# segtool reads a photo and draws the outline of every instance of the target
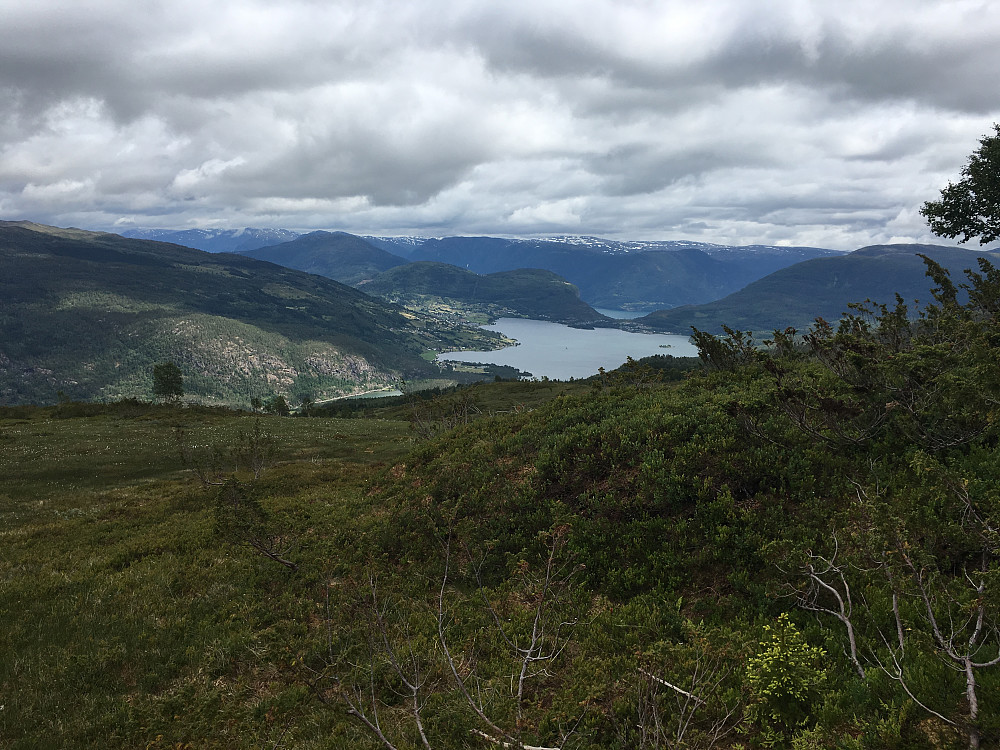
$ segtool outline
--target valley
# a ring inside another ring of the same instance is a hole
[[[5,335],[0,345],[0,399],[6,404],[55,402],[58,398],[104,400],[150,396],[150,372],[154,363],[172,359],[184,370],[187,394],[205,403],[249,405],[252,398],[264,400],[273,396],[325,398],[436,376],[439,371],[421,355],[474,344],[491,348],[502,344],[501,338],[462,324],[420,314],[385,303],[332,280],[230,254],[213,254],[163,243],[124,239],[112,234],[59,230],[5,221],[0,227],[0,319]]]
[[[838,3],[701,0],[662,2],[94,2],[0,2],[0,750],[994,750],[1000,748],[1000,104],[1000,3],[935,0]]]
[[[930,246],[875,248],[796,264],[749,285],[745,315],[788,312],[893,284],[929,303],[849,306],[843,326],[817,320],[805,339],[778,330],[766,346],[734,328],[721,337],[697,329],[690,344],[569,379],[516,380],[517,370],[429,362],[447,350],[501,345],[510,339],[464,325],[471,317],[502,313],[520,289],[535,288],[521,306],[582,304],[574,287],[548,271],[475,273],[435,262],[406,262],[371,277],[403,307],[327,278],[253,259],[82,231],[0,225],[5,331],[6,401],[0,408],[0,507],[7,541],[0,556],[0,608],[9,614],[0,674],[0,736],[12,747],[170,747],[410,748],[422,732],[429,747],[634,748],[653,737],[660,746],[774,747],[837,746],[955,747],[1000,738],[1000,673],[993,671],[1000,621],[992,590],[999,387],[994,330],[1000,279],[986,259],[957,286],[958,267],[979,254]],[[151,404],[140,387],[101,398],[60,393],[48,407],[37,383],[75,385],[121,370],[137,379],[166,354],[177,363],[197,401]],[[294,415],[220,390],[245,365],[278,396],[309,386]],[[571,335],[621,334],[514,317],[503,324],[552,326],[551,351]],[[958,675],[956,641],[978,652],[971,683]],[[401,395],[353,400],[338,397],[397,386]],[[979,627],[942,629],[972,616]],[[691,314],[683,307],[651,316]]]
[[[7,403],[54,403],[58,398],[104,400],[150,396],[150,369],[157,361],[176,361],[185,373],[187,399],[209,404],[248,405],[279,396],[295,404],[303,398],[322,401],[400,385],[432,387],[494,376],[489,371],[433,364],[442,352],[495,350],[511,342],[480,327],[503,316],[636,332],[651,331],[687,336],[693,328],[718,333],[724,324],[755,333],[760,341],[790,325],[805,332],[818,317],[835,322],[859,299],[891,304],[897,291],[906,300],[927,300],[931,290],[919,255],[932,257],[956,276],[986,254],[934,245],[874,246],[843,255],[809,248],[731,247],[694,243],[624,243],[585,238],[521,241],[482,237],[431,239],[358,237],[341,232],[314,232],[277,244],[214,254],[166,243],[4,221],[0,249],[0,312],[8,337],[0,349],[0,397]],[[289,236],[288,232],[247,230],[236,233],[155,233],[159,236],[210,246],[221,241],[263,243]],[[583,299],[624,310],[649,308],[651,299],[667,300],[668,309],[604,316]],[[745,279],[756,279],[728,296],[710,299]],[[685,299],[707,299],[702,304],[681,304]],[[643,284],[660,290],[650,298]]]

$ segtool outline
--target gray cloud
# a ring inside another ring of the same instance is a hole
[[[916,209],[952,178],[1000,114],[992,79],[1000,65],[1000,8],[970,0],[889,0],[876,6],[864,0],[715,0],[657,3],[640,0],[538,0],[529,4],[387,0],[271,3],[180,0],[156,4],[104,0],[68,6],[63,0],[0,1],[0,216],[98,228],[127,224],[180,227],[264,225],[384,233],[590,233],[621,237],[813,244],[849,249],[876,241],[931,239]]]

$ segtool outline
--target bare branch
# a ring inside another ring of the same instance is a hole
[[[470,729],[470,733],[485,739],[501,747],[508,748],[514,748],[517,750],[561,750],[561,747],[555,747],[539,746],[524,744],[520,742],[509,742],[490,735],[478,729]]]
[[[479,718],[497,734],[509,741],[517,743],[517,739],[499,727],[485,714],[480,703],[475,700],[469,692],[465,681],[459,673],[445,636],[445,625],[444,598],[449,578],[451,559],[451,541],[450,536],[446,543],[445,552],[445,565],[438,596],[438,639],[445,657],[447,665],[455,680],[456,685],[469,705]]]
[[[639,667],[639,672],[643,674],[656,682],[669,688],[693,700],[699,704],[703,704],[704,700],[693,694],[643,669]]]
[[[796,591],[797,603],[804,610],[831,615],[842,623],[847,633],[849,651],[847,655],[855,670],[862,680],[866,679],[866,672],[858,657],[858,647],[853,618],[853,602],[851,590],[844,572],[844,566],[836,561],[839,550],[839,539],[833,533],[834,553],[829,559],[808,551],[808,560],[802,567],[802,572],[807,576],[808,586],[805,592]],[[832,597],[835,602],[835,606],[828,606],[821,603],[821,598],[824,593]],[[826,577],[834,577],[834,583],[827,582]]]
[[[952,726],[957,726],[956,722],[948,718],[927,706],[916,697],[909,688],[903,678],[903,669],[901,663],[903,656],[901,652],[897,657],[897,653],[890,645],[883,635],[882,639],[885,644],[893,664],[894,669],[891,672],[875,655],[875,660],[884,673],[892,679],[898,682],[910,698],[918,705],[926,711],[932,714]]]

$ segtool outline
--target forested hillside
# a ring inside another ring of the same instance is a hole
[[[409,312],[327,279],[237,255],[211,254],[165,243],[127,239],[111,234],[58,229],[20,222],[4,222],[0,224],[0,399],[4,403],[55,403],[59,394],[72,399],[109,399],[151,396],[151,369],[157,362],[174,361],[183,371],[186,392],[200,402],[249,405],[252,399],[308,393],[315,399],[344,395],[437,374],[437,368],[421,357],[425,352],[474,345],[496,346],[487,333]]]
[[[723,325],[742,330],[765,331],[792,326],[804,329],[818,316],[834,322],[847,312],[850,304],[870,299],[878,303],[892,303],[897,292],[911,305],[916,301],[923,304],[930,300],[931,283],[924,274],[925,268],[920,256],[925,254],[960,278],[964,269],[975,266],[978,256],[996,260],[997,254],[937,245],[892,244],[866,247],[845,255],[808,260],[774,272],[721,299],[707,303],[657,311],[643,318],[642,322],[657,330],[686,333],[693,327],[720,334]]]
[[[526,268],[481,275],[449,264],[419,261],[397,267],[380,274],[360,288],[364,291],[412,308],[421,309],[428,306],[428,300],[441,300],[444,304],[484,311],[494,318],[509,315],[573,324],[591,323],[607,319],[581,300],[577,288],[552,272],[534,268]]]

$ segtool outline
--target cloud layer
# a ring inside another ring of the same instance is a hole
[[[932,241],[917,209],[947,184],[1000,115],[994,78],[1000,64],[1000,5],[962,0],[842,0],[680,0],[668,3],[639,0],[536,0],[526,3],[367,0],[266,2],[209,0],[145,3],[0,0],[0,216],[91,228],[126,226],[327,228],[381,234],[588,234],[637,239],[694,239],[732,243],[808,244],[844,249],[893,240]]]

